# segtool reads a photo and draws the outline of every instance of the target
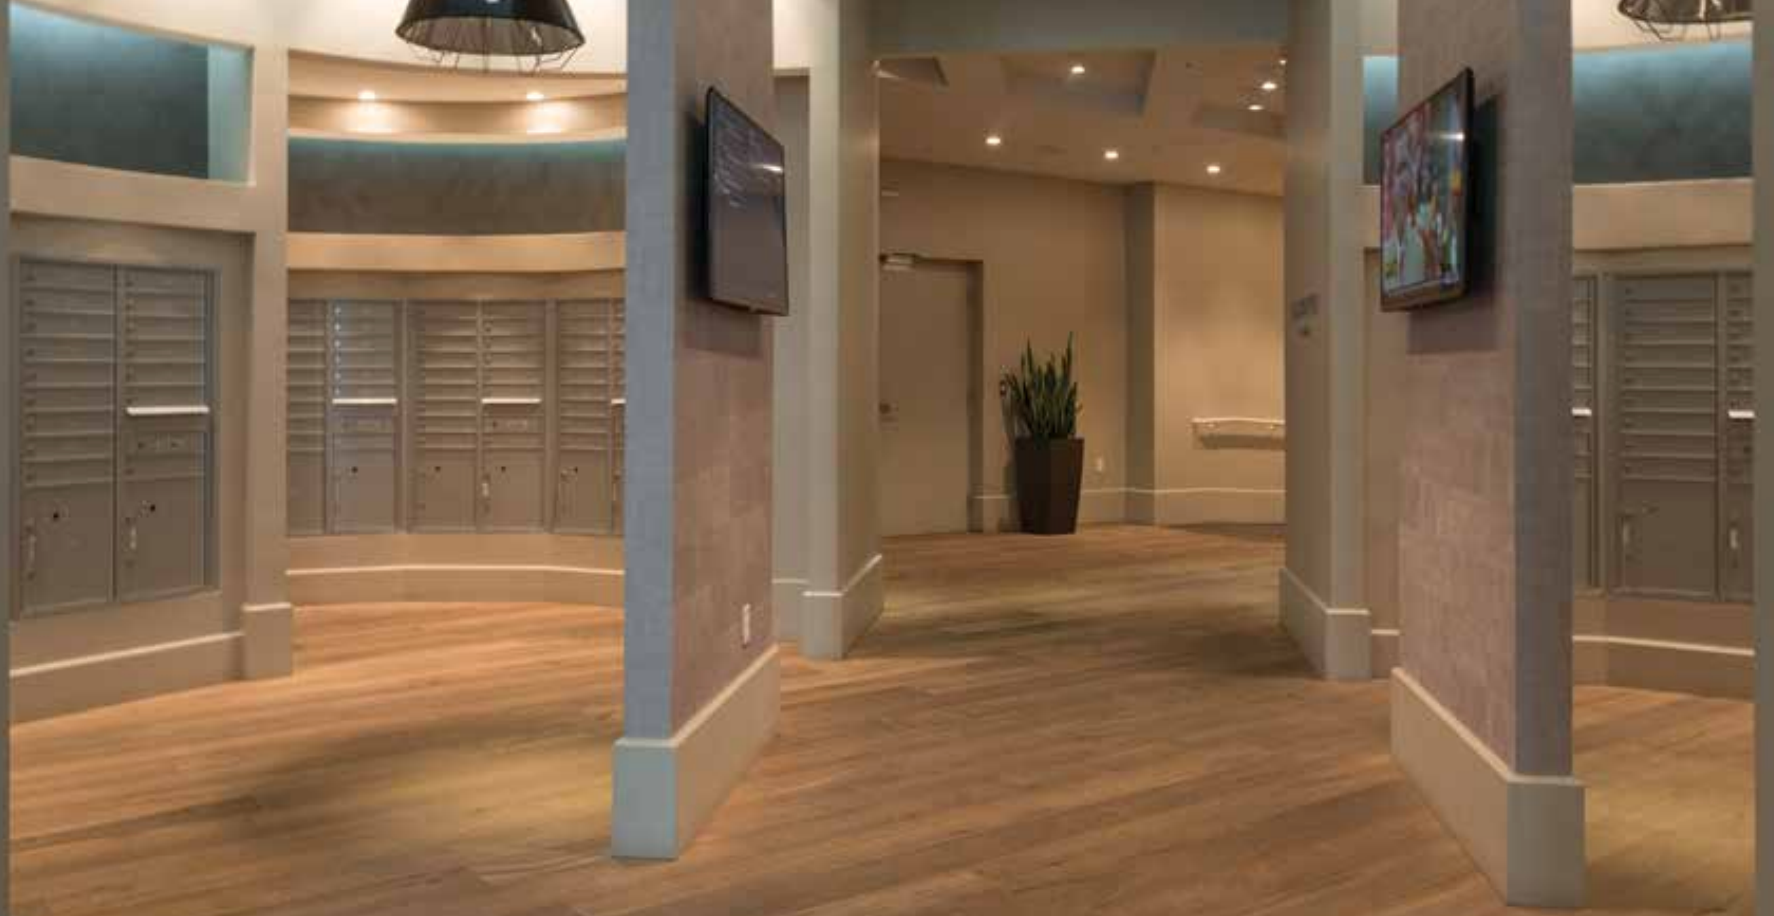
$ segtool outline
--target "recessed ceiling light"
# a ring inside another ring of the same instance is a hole
[[[1285,57],[1281,57],[1279,60],[1279,65],[1285,68],[1288,64],[1288,59]]]
[[[1120,159],[1121,153],[1115,149],[1108,149],[1104,151],[1104,159],[1110,161],[1116,161]]]
[[[375,91],[368,89],[364,89],[359,92],[357,97],[360,102],[375,102],[379,97]]]
[[[1273,92],[1279,89],[1279,84],[1274,80],[1265,80],[1260,87],[1263,92]]]
[[[1220,175],[1223,170],[1221,165],[1216,163],[1214,164],[1209,164],[1206,168],[1206,172],[1210,175]]]
[[[986,137],[985,142],[990,147],[999,147],[1003,145],[1003,138],[996,134],[991,134]]]
[[[546,95],[539,91],[534,90],[527,92],[525,97],[528,102],[540,102],[546,100]]]
[[[1265,106],[1260,103],[1252,102],[1247,107],[1250,112],[1261,112],[1265,110]]]
[[[1087,67],[1082,63],[1073,63],[1070,68],[1070,73],[1075,76],[1080,76],[1087,73]]]

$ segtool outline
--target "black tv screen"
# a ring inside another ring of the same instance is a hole
[[[786,164],[783,145],[717,90],[710,88],[707,99],[707,273],[709,298],[718,302],[773,315],[789,314],[787,248]]]
[[[1473,197],[1471,138],[1473,107],[1473,75],[1469,69],[1408,113],[1382,136],[1381,219],[1382,307],[1389,310],[1414,308],[1461,298],[1467,294],[1471,283],[1471,209]]]

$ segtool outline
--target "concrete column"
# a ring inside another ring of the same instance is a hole
[[[288,195],[287,151],[289,60],[287,48],[262,45],[252,53],[250,156],[250,181],[261,189],[252,240],[251,350],[245,492],[255,495],[246,504],[246,592],[242,610],[243,672],[248,679],[287,676],[293,671],[293,613],[288,596],[287,492],[287,401],[286,388],[288,277],[287,257]]]
[[[1468,67],[1476,74],[1474,292],[1459,303],[1411,313],[1403,362],[1405,412],[1400,440],[1399,598],[1402,617],[1401,666],[1393,675],[1393,751],[1400,764],[1511,905],[1577,906],[1584,894],[1584,789],[1572,775],[1570,334],[1573,116],[1570,0],[1406,0],[1399,10],[1402,105],[1413,106]]]
[[[1764,661],[1774,658],[1774,537],[1757,541],[1755,558],[1755,634],[1758,663],[1755,676],[1757,821],[1756,854],[1758,900],[1774,902],[1774,665]],[[1774,226],[1774,28],[1763,27],[1754,31],[1754,156],[1755,188],[1754,217],[1756,226]],[[1764,531],[1774,526],[1774,420],[1764,418],[1758,423],[1755,438],[1755,516]],[[1756,311],[1759,317],[1774,315],[1774,232],[1755,232]],[[1756,321],[1756,402],[1761,405],[1774,405],[1774,320],[1763,319]]]
[[[712,814],[774,732],[779,700],[771,594],[772,320],[707,301],[701,277],[704,184],[702,156],[706,92],[715,86],[769,130],[775,121],[771,0],[629,0],[627,215],[628,368],[625,623],[625,733],[615,750],[614,848],[619,857],[676,858]]]
[[[1331,679],[1370,679],[1371,622],[1364,598],[1364,396],[1363,373],[1366,304],[1362,280],[1362,93],[1360,4],[1317,0],[1291,0],[1288,47],[1288,154],[1285,211],[1287,550],[1280,586],[1282,621],[1319,672]]]
[[[878,502],[878,266],[879,140],[878,95],[867,0],[814,0],[814,42],[809,105],[809,252],[807,423],[811,452],[807,460],[807,496],[810,518],[807,528],[808,580],[801,636],[803,652],[812,658],[840,659],[879,616],[883,604]]]

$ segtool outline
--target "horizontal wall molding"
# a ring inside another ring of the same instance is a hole
[[[846,656],[851,648],[874,624],[884,609],[883,555],[875,554],[856,570],[839,590],[810,589],[804,592],[800,636],[802,652],[810,659],[837,660]]]
[[[1558,908],[1579,907],[1584,901],[1586,875],[1585,842],[1585,788],[1572,776],[1530,776],[1515,772],[1401,667],[1391,674],[1391,742],[1394,756],[1444,824],[1459,841],[1510,905]]]
[[[448,236],[291,233],[288,238],[288,265],[290,270],[419,273],[559,273],[623,270],[625,266],[625,232],[595,232],[554,235]]]
[[[122,171],[12,155],[10,162],[12,213],[232,233],[283,233],[283,216],[268,205],[275,196],[264,194],[255,185]]]
[[[1371,613],[1365,609],[1331,607],[1289,569],[1283,567],[1279,573],[1280,611],[1283,626],[1321,677],[1338,681],[1366,680],[1371,677],[1372,661]]]
[[[310,606],[386,602],[537,602],[583,604],[615,609],[622,606],[624,570],[532,565],[416,564],[300,569],[288,571],[289,590],[295,606]]]
[[[773,645],[669,739],[620,738],[615,746],[612,826],[614,854],[622,858],[669,860],[677,858],[738,782],[774,734],[780,707],[779,650]]]
[[[10,673],[12,722],[27,722],[238,680],[243,676],[243,632],[233,631],[144,646],[13,669]]]
[[[1752,179],[1721,179],[1700,181],[1578,186],[1573,191],[1573,245],[1577,251],[1621,251],[1647,249],[1746,246],[1753,243],[1754,222],[1753,209],[1754,184]],[[1377,250],[1379,243],[1379,188],[1370,186],[1363,189],[1364,241],[1366,249]]]

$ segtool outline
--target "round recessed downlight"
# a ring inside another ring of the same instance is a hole
[[[1207,165],[1206,172],[1210,175],[1219,175],[1222,173],[1223,169],[1220,164],[1215,163]]]
[[[1116,161],[1121,158],[1121,154],[1119,150],[1115,149],[1106,149],[1103,155],[1105,160],[1110,161]]]
[[[987,146],[996,148],[1002,146],[1004,142],[1003,138],[999,135],[995,134],[991,134],[986,137],[985,141]]]
[[[527,101],[534,103],[546,100],[546,95],[539,91],[533,90],[526,93],[525,97]]]
[[[1265,110],[1265,106],[1260,103],[1252,102],[1247,107],[1250,112],[1261,112]]]
[[[1265,80],[1260,86],[1261,90],[1265,92],[1276,92],[1279,88],[1279,84],[1274,80]]]
[[[1071,65],[1070,70],[1071,75],[1076,76],[1081,76],[1087,74],[1087,67],[1081,63],[1075,63]]]
[[[379,97],[375,91],[368,89],[364,89],[359,92],[357,97],[360,102],[375,102]]]

